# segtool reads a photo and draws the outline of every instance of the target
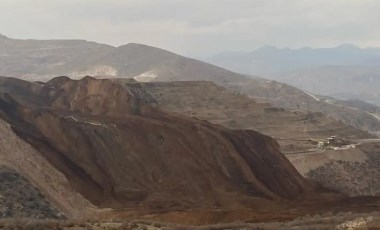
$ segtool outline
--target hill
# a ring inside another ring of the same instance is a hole
[[[380,48],[361,48],[347,44],[336,47],[330,48],[319,48],[281,49],[274,47],[264,47],[252,52],[228,52],[216,55],[207,59],[211,63],[231,70],[236,72],[259,76],[289,84],[304,90],[317,94],[329,96],[344,100],[357,99],[363,100],[380,106],[380,95],[378,94],[380,70],[378,66],[380,62]]]
[[[151,106],[141,95],[146,95],[145,90],[139,90],[108,80],[97,80],[89,77],[76,81],[61,76],[46,83],[31,83],[11,78],[1,78],[0,116],[11,125],[16,134],[35,148],[59,171],[64,174],[73,189],[98,207],[120,209],[135,207],[139,209],[158,210],[221,207],[255,207],[255,201],[280,202],[284,199],[294,199],[315,191],[313,186],[302,177],[282,154],[276,141],[257,132],[249,131],[232,130],[205,122],[164,112]]]
[[[154,82],[140,83],[127,81],[128,87],[145,90],[149,94],[150,102],[155,105],[164,110],[208,121],[215,124],[219,124],[232,129],[241,129],[256,130],[277,139],[281,145],[282,150],[285,154],[299,151],[305,151],[317,147],[308,142],[309,139],[325,139],[334,135],[347,139],[358,139],[371,137],[368,133],[355,129],[329,117],[324,116],[322,113],[315,113],[304,111],[297,109],[292,110],[275,107],[267,103],[261,103],[243,94],[235,93],[213,83],[200,81],[196,82]],[[117,81],[123,83],[124,79],[117,79]]]
[[[362,143],[354,148],[349,149],[331,150],[310,153],[302,154],[295,154],[287,155],[288,158],[301,174],[310,179],[332,190],[341,191],[346,194],[352,196],[380,196],[380,181],[378,180],[380,173],[379,169],[380,163],[380,147],[379,140],[373,140],[372,142]]]
[[[333,119],[317,113],[308,113],[304,111],[279,109],[266,103],[259,103],[245,95],[232,92],[211,82],[156,82],[142,83],[117,79],[116,81],[132,89],[145,91],[150,94],[147,101],[164,110],[208,121],[215,124],[219,124],[232,129],[254,129],[276,138],[279,142],[285,155],[302,175],[311,180],[330,189],[344,193],[350,196],[378,196],[380,192],[380,184],[377,176],[365,176],[367,175],[379,175],[379,140],[360,140],[371,137],[366,132],[361,132]],[[335,134],[356,146],[344,146],[340,148],[317,148],[317,144],[313,144],[309,139],[323,140]],[[362,110],[372,111],[373,107],[361,102],[346,102],[353,106],[360,106]],[[335,101],[336,106],[341,102]],[[308,95],[306,99],[313,97]],[[323,100],[315,96],[319,100]]]
[[[304,91],[292,86],[275,81],[258,78],[251,80],[247,80],[238,84],[234,83],[228,83],[229,89],[253,96],[257,100],[264,102],[268,102],[275,106],[307,111],[312,112],[320,112],[341,121],[347,125],[361,129],[375,134],[378,133],[379,128],[378,107],[374,105],[356,100],[355,104],[352,103],[353,100],[343,101],[345,100],[339,100],[329,97],[313,94],[307,91]]]
[[[254,101],[243,95],[234,94],[210,82],[184,82],[140,83],[129,79],[97,79],[86,77],[78,81],[63,77],[56,78],[46,83],[37,82],[33,83],[17,79],[1,77],[0,82],[0,147],[1,162],[27,179],[56,207],[68,217],[92,218],[98,222],[119,219],[143,218],[175,223],[198,224],[244,221],[285,221],[301,215],[331,211],[369,211],[378,209],[377,200],[370,198],[348,198],[321,188],[303,178],[279,150],[279,146],[275,140],[260,133],[248,130],[232,130],[204,121],[179,114],[181,110],[185,114],[192,110],[200,118],[205,111],[212,111],[213,115],[222,115],[223,108],[237,120],[240,105],[249,106],[249,113],[263,109],[274,113],[282,111]],[[170,112],[171,102],[185,104],[174,111]],[[208,94],[198,97],[196,89],[208,88]],[[240,124],[220,119],[224,126]],[[302,173],[300,166],[306,163],[307,159],[296,165]],[[176,95],[183,95],[183,99],[175,100]],[[208,95],[218,95],[214,100]],[[315,169],[323,164],[310,166]]]
[[[279,90],[278,84],[267,84],[259,79],[250,79],[242,75],[196,60],[180,56],[164,50],[140,44],[129,44],[118,47],[113,47],[86,41],[70,40],[49,40],[45,41],[31,40],[21,40],[5,38],[0,41],[0,76],[13,76],[31,81],[46,81],[58,75],[63,75],[75,78],[80,78],[85,75],[89,75],[97,77],[126,78],[133,78],[139,81],[210,81],[234,91],[246,94],[254,98],[259,97],[264,98],[268,102],[273,103],[277,106],[287,107],[291,104],[298,104],[298,109],[318,112],[323,111],[326,115],[331,116],[347,124],[366,131],[376,132],[380,131],[380,123],[377,118],[359,110],[341,107],[337,108],[324,102],[316,102],[306,93],[293,87],[282,86],[285,90]],[[292,95],[301,95],[300,97]]]

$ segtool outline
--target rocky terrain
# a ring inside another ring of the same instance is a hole
[[[76,81],[62,76],[45,83],[33,83],[11,78],[1,78],[0,116],[9,123],[16,134],[37,149],[53,166],[65,175],[72,188],[97,207],[118,209],[133,208],[152,210],[201,209],[214,208],[261,207],[263,203],[280,202],[284,199],[300,198],[305,194],[315,194],[315,187],[303,178],[282,154],[276,141],[257,132],[249,131],[232,130],[205,122],[164,112],[151,106],[145,97],[135,95],[147,95],[142,89],[138,90],[110,80],[98,80],[88,77]]]
[[[316,101],[314,97],[296,88],[274,83],[267,84],[266,80],[251,79],[239,74],[196,60],[183,57],[161,49],[138,44],[129,44],[118,47],[114,47],[85,41],[71,40],[52,40],[44,41],[11,39],[3,36],[0,40],[0,76],[11,76],[33,81],[46,81],[54,77],[62,75],[78,78],[87,75],[103,77],[134,78],[139,81],[210,81],[234,91],[246,94],[254,98],[260,98],[277,106],[293,108],[298,105],[298,109],[314,112],[322,112],[347,124],[366,131],[380,132],[380,124],[379,119],[365,112],[342,106],[334,106],[324,101]]]

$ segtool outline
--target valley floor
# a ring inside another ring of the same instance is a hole
[[[380,212],[357,213],[347,212],[334,213],[328,212],[320,215],[309,215],[301,217],[288,221],[279,221],[260,223],[247,223],[241,222],[223,223],[197,226],[193,225],[189,225],[171,224],[162,222],[147,220],[119,220],[100,222],[89,220],[68,220],[64,221],[48,220],[14,219],[9,219],[0,221],[0,225],[1,229],[58,229],[87,230],[89,229],[100,230],[104,229],[113,230],[121,229],[152,230],[164,229],[169,230],[237,230],[260,229],[296,229],[300,230],[321,229],[380,229]]]

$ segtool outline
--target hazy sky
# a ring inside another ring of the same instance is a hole
[[[380,0],[375,0],[0,0],[0,33],[13,38],[32,38],[39,39],[62,38],[77,38],[115,45],[120,45],[132,42],[147,44],[159,47],[190,56],[199,57],[206,56],[220,52],[234,50],[253,50],[264,45],[274,45],[280,47],[300,47],[304,46],[319,47],[327,47],[334,46],[344,43],[352,43],[362,47],[373,46],[380,46]]]

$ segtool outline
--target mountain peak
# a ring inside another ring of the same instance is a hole
[[[336,48],[341,49],[352,49],[350,50],[354,49],[357,50],[355,49],[360,49],[360,48],[350,43],[345,43],[343,44],[342,44],[336,47]]]
[[[9,39],[9,38],[2,34],[0,34],[0,40],[5,40]]]
[[[275,46],[266,45],[264,46],[263,46],[257,49],[256,51],[276,51],[280,49]]]

